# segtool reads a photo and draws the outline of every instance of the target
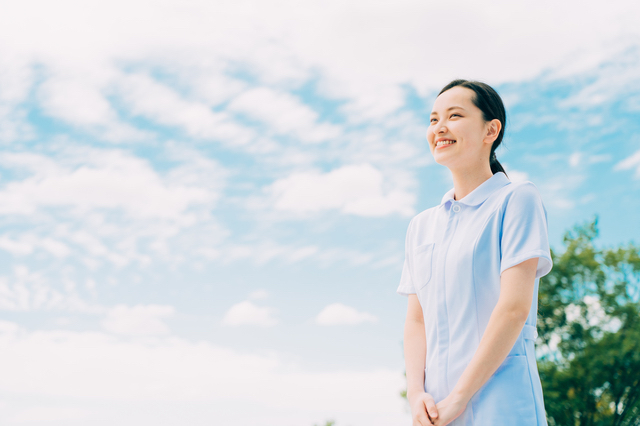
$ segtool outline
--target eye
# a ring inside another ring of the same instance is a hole
[[[432,124],[438,120],[435,118],[431,118],[430,120],[430,124],[431,122]]]
[[[461,114],[455,113],[450,116],[452,117],[456,117],[454,116],[461,117],[463,116],[459,115]]]

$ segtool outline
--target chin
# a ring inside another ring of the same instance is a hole
[[[434,156],[434,160],[437,164],[445,166],[448,166],[449,164],[449,162],[445,161],[447,160],[439,157],[441,156]]]

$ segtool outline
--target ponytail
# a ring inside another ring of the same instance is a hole
[[[494,175],[495,174],[499,172],[503,172],[508,177],[503,167],[499,161],[497,159],[495,152],[495,150],[492,150],[490,156],[490,165],[491,171]]]

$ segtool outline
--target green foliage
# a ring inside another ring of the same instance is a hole
[[[326,426],[333,426],[335,425],[335,421],[331,420],[329,420],[323,425]],[[316,425],[318,424],[314,425],[315,426],[322,426],[321,425]]]
[[[550,274],[540,279],[538,319],[540,357],[538,363],[542,382],[549,425],[588,426],[610,425],[615,426],[640,426],[640,247],[631,244],[613,249],[600,249],[594,246],[594,239],[598,236],[597,217],[590,223],[576,227],[564,236],[565,251],[560,255],[552,254],[554,266]]]
[[[401,398],[406,399],[407,399],[407,389],[404,389],[400,391],[400,394]],[[405,381],[406,379],[406,370],[404,373]]]

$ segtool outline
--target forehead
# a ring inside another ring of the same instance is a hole
[[[461,107],[470,110],[476,106],[472,103],[472,99],[475,94],[472,90],[464,87],[457,86],[446,91],[437,97],[433,106],[432,112],[442,112],[454,106]]]

